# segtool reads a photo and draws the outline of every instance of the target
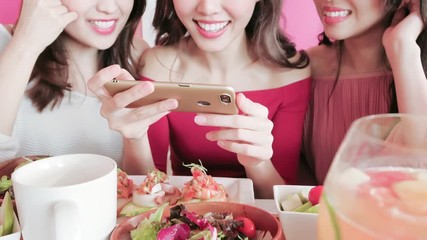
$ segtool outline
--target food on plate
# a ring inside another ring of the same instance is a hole
[[[168,181],[169,179],[165,173],[157,169],[149,172],[143,182],[136,186],[127,176],[126,173],[120,170],[118,174],[118,196],[118,210],[120,216],[133,216],[158,207],[166,203],[172,205],[176,204],[181,193],[179,189]]]
[[[7,191],[2,202],[0,209],[0,236],[10,235],[13,231],[14,219],[14,213],[12,200],[10,195]]]
[[[218,239],[227,239],[231,240],[244,239],[253,239],[257,234],[254,222],[247,217],[241,216],[234,217],[232,213],[228,212],[209,212],[202,215],[195,212],[187,211],[184,205],[179,204],[170,209],[170,216],[162,218],[165,206],[160,207],[155,213],[151,214],[149,218],[146,218],[139,222],[138,226],[130,232],[132,240],[140,240],[155,239],[159,240],[174,239],[209,239],[213,240]]]
[[[318,185],[318,186],[313,187],[309,190],[308,197],[304,196],[302,192],[294,193],[287,196],[286,199],[281,202],[280,205],[283,211],[303,212],[308,213],[318,213],[320,198],[323,190],[323,186],[322,185]]]
[[[14,200],[14,196],[12,184],[11,176],[15,169],[19,168],[19,167],[36,160],[42,159],[47,157],[49,156],[41,155],[35,155],[33,156],[29,156],[21,157],[4,161],[0,163],[0,201],[3,201],[4,198],[6,193],[9,193],[12,200]]]
[[[124,206],[130,202],[131,202],[134,185],[133,180],[129,178],[125,171],[120,170],[122,169],[117,169],[117,213],[120,214],[120,212]]]
[[[181,191],[181,196],[179,200],[180,203],[192,202],[209,201],[217,201],[222,202],[227,201],[227,194],[223,185],[216,182],[213,177],[206,173],[207,169],[201,164],[189,164],[184,166],[191,168],[192,179],[185,183]]]
[[[4,199],[6,193],[7,193],[12,197],[13,197],[12,182],[12,181],[7,175],[3,175],[0,179],[0,190],[1,198]]]
[[[323,190],[323,186],[321,184],[310,189],[308,196],[309,203],[310,202],[311,202],[313,206],[318,204],[320,202],[320,198]]]
[[[137,185],[129,178],[125,172],[119,169],[118,171],[117,192],[118,204],[117,206],[118,216],[130,217],[158,207],[166,203],[173,205],[177,203],[197,202],[206,201],[215,201],[222,202],[227,201],[227,194],[223,185],[216,182],[212,176],[206,174],[206,169],[200,164],[184,165],[191,169],[192,176],[190,180],[184,184],[181,190],[176,186],[170,183],[167,174],[159,170],[154,170],[148,173],[143,182]]]

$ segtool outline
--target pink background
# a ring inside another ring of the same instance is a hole
[[[313,46],[317,44],[317,36],[321,31],[322,27],[317,14],[312,0],[284,0],[284,6],[283,10],[284,16],[282,23],[288,36],[296,43],[298,48],[303,49]],[[20,7],[22,0],[0,0],[0,23],[13,23],[17,20]]]
[[[0,23],[10,24],[16,22],[20,8],[22,0],[0,0]]]

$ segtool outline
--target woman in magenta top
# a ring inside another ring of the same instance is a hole
[[[308,51],[311,61],[313,81],[313,94],[306,120],[304,138],[304,155],[310,171],[315,174],[315,179],[319,184],[323,183],[334,156],[349,127],[355,119],[368,115],[394,112],[418,114],[427,114],[427,80],[424,72],[425,66],[425,57],[426,49],[426,36],[425,27],[421,15],[427,15],[426,10],[420,8],[420,1],[425,8],[427,4],[427,0],[372,0],[368,1],[348,0],[337,1],[315,0],[316,6],[324,26],[324,32],[319,46],[313,48]],[[307,179],[307,172],[300,177]]]
[[[104,104],[102,113],[109,121],[112,128],[121,132],[124,137],[124,157],[139,160],[127,162],[139,163],[127,167],[140,175],[154,167],[153,163],[162,170],[166,170],[167,154],[170,149],[173,174],[191,174],[182,164],[196,163],[200,160],[212,176],[245,177],[252,179],[257,197],[262,198],[273,198],[272,185],[295,182],[301,144],[303,121],[309,98],[310,78],[309,62],[306,54],[296,50],[294,45],[283,35],[279,25],[281,10],[281,0],[260,1],[256,0],[206,1],[173,0],[175,1],[158,1],[153,23],[158,32],[157,39],[158,46],[144,53],[141,62],[142,67],[141,76],[152,80],[193,83],[225,84],[234,88],[238,92],[236,100],[240,113],[235,115],[202,114],[169,112],[178,106],[176,99],[169,99],[151,105],[133,109],[123,109],[127,104],[150,93],[153,89],[151,82],[147,80],[118,96],[110,97],[99,87],[108,79],[125,77],[115,66],[100,72],[94,79],[92,88],[103,100]]]

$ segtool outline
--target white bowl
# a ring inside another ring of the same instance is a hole
[[[297,193],[301,192],[307,199],[309,190],[315,186],[291,185],[275,185],[273,187],[275,204],[279,215],[279,217],[286,240],[315,240],[317,237],[317,224],[318,214],[314,213],[293,212],[289,211],[283,211],[279,203],[288,197],[291,194]]]

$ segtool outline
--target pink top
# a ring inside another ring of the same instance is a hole
[[[205,138],[205,134],[215,128],[198,126],[194,122],[195,113],[172,112],[154,124],[149,128],[148,135],[155,164],[158,169],[165,171],[166,169],[167,152],[170,141],[171,145],[171,164],[174,175],[191,175],[190,170],[182,165],[184,164],[195,163],[199,164],[200,159],[204,167],[208,168],[208,174],[213,176],[242,178],[246,176],[244,168],[238,161],[235,153],[224,150],[217,146],[217,143],[209,141]],[[274,124],[273,132],[274,140],[273,145],[274,153],[272,159],[274,165],[284,180],[291,183],[295,182],[302,138],[302,133],[304,117],[308,104],[311,81],[311,77],[283,87],[265,90],[251,91],[244,92],[246,97],[265,106],[269,109],[269,114],[268,118],[272,120]]]
[[[391,86],[393,81],[393,77],[391,73],[385,73],[378,73],[340,77],[331,97],[329,96],[334,86],[335,78],[325,78],[313,79],[313,87],[314,91],[307,115],[305,124],[303,144],[304,156],[311,171],[315,173],[318,184],[323,183],[334,156],[349,127],[354,120],[363,116],[374,114],[387,113],[390,111],[390,107],[392,95]]]

